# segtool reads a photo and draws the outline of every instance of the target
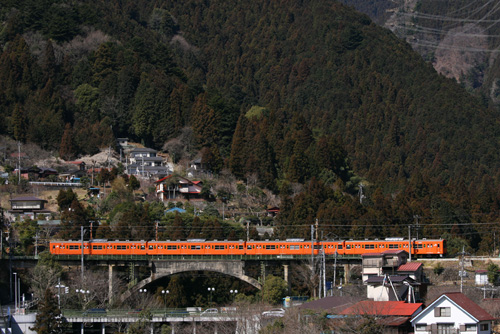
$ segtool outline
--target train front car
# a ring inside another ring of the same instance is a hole
[[[412,254],[423,257],[443,257],[446,253],[446,245],[445,240],[441,239],[421,239],[412,241]]]
[[[68,241],[51,241],[49,246],[51,254],[56,255],[82,255],[82,241],[74,241],[70,240]],[[89,255],[90,253],[88,242],[84,242],[84,249],[83,251],[84,255]]]

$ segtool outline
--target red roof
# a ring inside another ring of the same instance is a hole
[[[359,315],[364,314],[368,315],[391,316],[406,316],[410,317],[416,314],[421,308],[423,304],[421,303],[407,303],[403,301],[362,301],[344,310],[339,314],[346,315]]]
[[[156,183],[160,183],[165,180],[173,176],[172,175],[172,174],[169,175],[162,178],[157,181],[154,182]]]
[[[496,319],[462,293],[458,292],[450,292],[442,294],[447,297],[460,307],[479,321],[485,321],[494,320]]]
[[[411,262],[401,265],[397,270],[397,271],[412,272],[416,271],[424,264],[417,262]]]

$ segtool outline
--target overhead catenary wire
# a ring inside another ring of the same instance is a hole
[[[408,38],[407,31],[411,34],[418,34],[414,39],[409,42],[414,46],[444,50],[478,53],[499,53],[500,49],[497,46],[495,40],[500,37],[498,33],[494,31],[487,33],[500,23],[500,18],[498,14],[500,11],[500,2],[492,0],[484,2],[476,0],[444,15],[425,13],[419,11],[407,12],[402,11],[397,14],[404,19],[405,23],[396,23],[393,27],[395,31],[403,34]],[[480,47],[473,45],[458,45],[444,44],[440,41],[442,36],[451,34],[452,37],[462,37],[474,39],[473,44],[479,38],[488,40],[489,47]],[[425,26],[426,22],[434,22],[442,26],[439,28]],[[472,31],[476,27],[482,29],[480,33]],[[430,35],[436,37],[436,41],[425,37]]]

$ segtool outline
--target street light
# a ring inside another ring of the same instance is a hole
[[[90,294],[90,291],[89,290],[81,289],[76,289],[76,294],[81,293],[83,297],[83,300],[82,309],[85,309],[85,305],[87,298],[84,296]]]
[[[139,289],[139,292],[142,293],[146,293],[147,291],[147,289]]]
[[[238,290],[234,289],[236,290],[230,290],[231,298],[232,301],[234,301],[234,298],[237,293],[238,293]]]
[[[17,307],[18,309],[17,300],[17,273],[15,272],[13,273],[14,277],[14,281],[15,285],[14,284],[15,290],[15,313],[17,313]]]
[[[208,290],[210,294],[209,305],[213,304],[212,303],[212,294],[215,290],[215,288],[213,287],[208,287]]]
[[[162,290],[161,292],[164,297],[165,313],[166,314],[167,309],[166,298],[169,293],[169,290]]]

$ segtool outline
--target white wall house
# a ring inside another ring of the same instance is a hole
[[[415,334],[449,334],[468,333],[491,334],[493,317],[463,294],[458,292],[444,294],[439,297],[420,313],[414,317],[411,321]]]

